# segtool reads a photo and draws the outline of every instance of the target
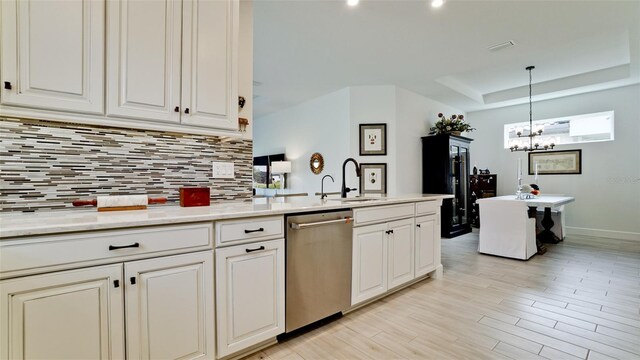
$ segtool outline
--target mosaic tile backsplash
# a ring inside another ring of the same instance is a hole
[[[72,201],[78,199],[91,199],[99,195],[147,194],[151,196],[165,196],[171,201],[179,201],[178,188],[185,186],[210,186],[212,200],[239,200],[250,199],[252,192],[252,140],[231,139],[209,136],[112,128],[31,120],[23,120],[0,118],[0,212],[72,209]],[[212,179],[212,161],[232,161],[235,165],[235,179]]]

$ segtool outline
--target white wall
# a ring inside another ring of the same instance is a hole
[[[640,240],[640,148],[638,144],[640,137],[640,85],[626,87],[537,102],[533,104],[534,120],[613,110],[615,114],[615,141],[558,146],[556,150],[571,149],[582,149],[582,175],[552,175],[540,176],[538,183],[543,193],[562,193],[576,197],[576,202],[566,206],[566,220],[569,232],[598,236],[607,236]],[[477,128],[471,148],[472,164],[476,162],[479,168],[488,168],[498,175],[498,193],[502,195],[515,193],[516,187],[515,177],[518,157],[523,159],[523,168],[527,162],[527,155],[521,152],[513,153],[503,147],[503,124],[528,120],[528,104],[503,108],[469,113],[467,118]],[[527,181],[533,182],[533,177],[525,177]]]
[[[396,126],[395,86],[357,86],[349,88],[350,92],[350,127],[351,131],[350,144],[350,155],[360,163],[387,163],[387,190],[389,195],[395,195],[396,174],[397,171],[395,159],[397,145],[395,140]],[[373,123],[387,123],[387,155],[363,156],[359,156],[359,124]],[[348,179],[347,186],[360,189],[359,179],[356,176],[352,164],[349,164],[347,168]]]
[[[421,137],[427,135],[430,128],[437,119],[437,113],[442,112],[448,115],[463,113],[456,109],[407,90],[392,86],[353,86],[315,99],[306,103],[255,120],[254,156],[283,153],[290,159],[296,159],[293,165],[293,174],[289,176],[287,192],[303,192],[314,193],[319,191],[320,177],[311,173],[306,162],[313,151],[321,152],[325,158],[326,170],[320,175],[331,174],[337,182],[328,186],[329,191],[340,191],[342,164],[347,157],[353,157],[359,163],[387,163],[387,191],[390,196],[421,192]],[[359,156],[359,125],[368,123],[387,123],[387,156]],[[352,164],[348,164],[346,174],[348,187],[360,189],[360,185]]]
[[[349,140],[350,136],[349,119],[349,89],[345,88],[288,109],[256,119],[254,126],[254,156],[260,156],[281,153],[285,153],[288,160],[292,161],[292,173],[287,176],[287,192],[297,193],[302,192],[313,194],[320,191],[320,183],[322,176],[328,174],[333,176],[335,183],[325,179],[325,191],[339,191],[341,183],[341,164],[349,155]],[[319,175],[313,174],[309,167],[309,158],[316,151],[323,155],[325,163],[324,171]]]
[[[454,114],[467,114],[460,110],[428,98],[405,89],[396,87],[396,125],[398,129],[394,143],[397,143],[397,154],[395,162],[398,172],[396,183],[396,194],[422,193],[422,150],[421,137],[427,135],[431,126],[438,120],[437,115],[440,111],[447,116]],[[473,133],[464,135],[473,137]]]

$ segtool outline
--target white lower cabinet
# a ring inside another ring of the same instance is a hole
[[[9,280],[0,281],[0,318],[2,318],[0,332],[0,359],[124,359],[124,318],[122,278],[122,264],[112,265],[38,275]]]
[[[219,358],[233,354],[270,339],[284,332],[285,326],[285,300],[284,285],[285,255],[284,238],[216,249],[216,298],[217,330],[217,354]]]
[[[195,359],[214,358],[215,350],[213,284],[213,251],[201,252],[64,271],[0,281],[0,316],[3,320],[0,329],[0,359],[28,359],[35,358],[58,359],[125,359],[125,327],[126,331],[126,359],[151,359],[166,358]]]
[[[352,305],[359,303],[383,294],[387,291],[388,278],[387,271],[388,260],[387,234],[388,228],[387,223],[372,225],[354,228],[353,233],[352,276],[352,290],[351,301]]]
[[[391,289],[409,282],[415,278],[414,257],[414,218],[390,222],[388,225],[389,229],[388,240],[388,288]]]
[[[354,209],[354,217],[361,222],[356,221],[353,232],[352,287],[351,306],[360,304],[384,294],[441,268],[440,243],[439,202],[425,201],[416,204],[418,217],[409,216],[404,206],[389,206]],[[384,219],[394,219],[398,220],[384,222]],[[381,222],[377,224],[370,225],[371,222]],[[413,208],[413,204],[408,207]]]
[[[425,275],[436,268],[440,263],[440,240],[439,242],[440,230],[437,213],[436,214],[416,218],[415,251],[415,276],[417,277]]]
[[[212,359],[215,355],[213,282],[213,253],[209,251],[204,252],[129,262],[124,264],[125,284],[127,346],[126,353],[128,359]]]
[[[352,306],[386,293],[388,290],[404,284],[415,278],[414,261],[414,219],[410,218],[391,222],[354,228],[353,235],[352,282]]]

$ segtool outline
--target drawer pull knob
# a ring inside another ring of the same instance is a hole
[[[247,249],[245,250],[247,254],[248,253],[254,252],[256,251],[265,250],[265,247],[264,246],[260,246],[260,247],[253,249]]]
[[[421,226],[421,224],[417,224],[416,226],[420,228]]]
[[[130,281],[131,285],[135,285],[136,283],[136,277],[130,277]]]
[[[4,89],[10,90],[12,89],[12,85],[11,82],[7,81],[5,81],[4,84]]]
[[[388,230],[384,232],[387,234],[392,234],[395,232],[392,230]]]
[[[244,230],[245,234],[253,233],[258,232],[263,232],[264,230],[264,228],[260,227],[262,228],[250,230],[246,230],[246,229]]]
[[[140,245],[137,241],[136,243],[128,245],[120,246],[116,246],[110,245],[109,247],[109,251],[126,248],[136,248],[140,247]]]
[[[119,280],[115,280],[113,281],[114,287],[114,288],[118,288],[120,287],[120,283]]]

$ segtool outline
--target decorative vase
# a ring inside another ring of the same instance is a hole
[[[459,131],[453,131],[449,132],[449,134],[457,136],[460,136],[461,134],[461,132]]]

